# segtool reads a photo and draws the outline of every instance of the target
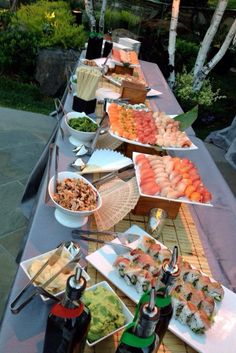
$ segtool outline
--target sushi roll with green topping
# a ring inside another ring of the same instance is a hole
[[[172,296],[173,313],[173,318],[174,316],[177,320],[178,318],[187,302],[186,302],[185,298],[181,295],[177,295],[179,296]]]
[[[183,324],[188,324],[188,323],[191,319],[194,314],[194,313],[198,311],[197,307],[189,301],[185,303],[187,304],[185,305],[177,318],[179,322],[181,322]]]
[[[147,270],[143,270],[143,271],[139,273],[137,277],[137,281],[135,286],[138,293],[144,293],[150,290],[151,288],[151,282],[153,277],[152,276]]]
[[[207,314],[208,318],[209,318],[213,317],[215,308],[215,302],[213,298],[211,297],[206,297],[205,299],[201,301],[199,308],[205,312]]]
[[[194,285],[196,285],[197,281],[199,280],[202,275],[201,275],[200,271],[199,271],[195,269],[190,269],[186,271],[183,276],[183,280],[186,282],[189,282],[193,284]]]
[[[224,292],[223,288],[219,282],[212,282],[208,285],[207,289],[206,294],[211,297],[213,297],[216,301],[220,301],[222,300],[224,296]]]
[[[137,279],[139,275],[142,271],[142,269],[141,268],[137,266],[138,267],[132,267],[130,266],[124,270],[124,278],[127,284],[131,286],[132,285],[136,285],[137,281]]]
[[[129,260],[131,259],[126,258],[123,256],[118,256],[116,260],[113,265],[117,268],[119,275],[123,278],[125,274],[125,272],[124,274],[125,269],[129,267],[131,261]]]
[[[204,311],[202,310],[196,310],[190,318],[187,323],[191,330],[195,333],[200,334],[204,334],[206,330],[210,328],[211,324],[211,322]]]
[[[202,275],[196,283],[195,286],[197,290],[201,290],[205,292],[207,292],[208,287],[211,282],[209,277],[205,275]]]

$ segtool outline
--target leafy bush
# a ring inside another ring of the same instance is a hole
[[[6,28],[10,22],[13,14],[11,11],[4,9],[0,9],[0,26],[1,30],[7,29]]]
[[[209,107],[218,100],[226,97],[220,95],[220,89],[217,89],[214,93],[210,80],[205,78],[202,88],[199,92],[194,92],[192,88],[193,84],[193,73],[187,73],[186,69],[182,73],[178,73],[176,76],[176,84],[174,90],[175,94],[179,100],[184,110],[186,111],[190,109],[194,106],[198,104],[205,107]]]
[[[13,26],[9,26],[7,30],[0,32],[0,71],[3,72],[13,74],[17,73],[22,74],[30,75],[34,71],[38,42],[37,36],[33,33],[28,31],[24,28],[16,25],[11,25]]]
[[[196,43],[188,41],[183,39],[178,39],[177,37],[176,44],[176,70],[178,71],[182,71],[184,65],[188,72],[192,70],[194,66],[196,59],[198,53],[199,47]]]
[[[68,3],[61,1],[54,1],[50,2],[45,0],[40,0],[35,3],[28,5],[22,5],[18,11],[13,21],[16,23],[23,25],[30,31],[36,34],[39,39],[39,48],[57,47],[79,49],[84,45],[86,38],[84,31],[83,26],[76,26],[74,23],[75,19],[72,14]]]
[[[141,21],[140,17],[128,11],[124,10],[120,11],[112,9],[107,9],[105,15],[105,24],[108,29],[113,29],[122,27],[127,29],[134,30],[140,22]]]

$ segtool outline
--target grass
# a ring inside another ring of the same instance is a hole
[[[236,0],[229,0],[227,7],[229,9],[236,9]],[[208,0],[208,5],[214,7],[217,5],[218,1],[219,0]]]
[[[42,94],[39,89],[35,84],[24,83],[2,76],[1,75],[0,84],[0,106],[16,109],[34,112],[48,115],[48,114],[54,110],[53,99]]]

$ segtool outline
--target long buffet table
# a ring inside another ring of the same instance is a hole
[[[210,275],[212,273],[214,278],[220,281],[229,288],[236,289],[236,272],[234,264],[234,252],[236,241],[233,234],[236,227],[236,208],[235,199],[202,142],[195,137],[193,129],[188,129],[188,133],[192,135],[191,139],[200,149],[189,152],[176,152],[175,155],[184,156],[191,159],[196,163],[207,186],[214,195],[214,208],[199,206],[192,206],[182,205],[177,220],[169,220],[163,234],[162,240],[164,244],[171,246],[177,242],[184,257]],[[26,284],[27,279],[23,271],[19,266],[12,288],[2,323],[0,335],[0,353],[41,353],[43,348],[44,331],[48,313],[51,305],[43,303],[40,297],[36,297],[19,315],[13,315],[9,308],[9,304],[21,288]],[[57,222],[54,216],[54,209],[50,203],[45,203],[46,178],[44,175],[38,195],[36,206],[31,220],[25,245],[22,256],[23,260],[45,252],[54,248],[62,241],[71,239],[71,229],[64,227]],[[181,108],[169,88],[157,65],[150,63],[142,62],[143,72],[150,86],[164,92],[160,97],[150,100],[151,105],[154,110],[159,109],[163,110],[170,114],[178,114],[182,112]],[[63,141],[59,132],[56,136],[56,141],[60,148],[59,171],[72,169],[68,167],[74,158],[72,147],[67,138]],[[161,347],[160,352],[194,352],[190,347],[168,332]],[[147,218],[130,214],[115,226],[115,230],[125,230],[135,224],[145,229]],[[92,348],[85,348],[89,352],[114,352],[119,338],[119,334]],[[88,271],[91,276],[91,284],[105,279],[89,265]],[[133,310],[135,305],[118,290],[118,293],[129,307]],[[94,244],[87,251],[91,252],[95,250]],[[90,222],[87,227],[93,228],[94,224]],[[88,249],[84,248],[84,254]]]

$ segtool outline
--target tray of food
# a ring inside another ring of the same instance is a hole
[[[182,159],[178,157],[151,155],[133,152],[133,158],[139,190],[141,196],[164,199],[170,201],[182,202],[200,205],[212,206],[211,202],[212,196],[211,194],[203,182],[197,168],[193,162],[188,159]]]
[[[171,320],[169,327],[170,331],[198,351],[202,353],[235,353],[236,337],[234,333],[236,329],[236,298],[235,294],[220,284],[196,269],[183,259],[180,262],[181,270],[181,274],[172,294],[173,299],[174,315]],[[136,226],[132,226],[127,232],[136,233],[141,237],[138,240],[130,244],[131,251],[122,257],[118,257],[116,253],[107,245],[87,256],[87,260],[112,283],[136,303],[138,302],[142,293],[150,288],[151,276],[156,276],[162,263],[162,261],[170,256],[171,252],[162,244],[148,235],[144,230]]]
[[[122,65],[128,65],[131,67],[138,67],[140,66],[137,54],[135,51],[128,50],[130,51],[114,48],[112,50],[112,60],[116,63]]]
[[[105,75],[105,78],[112,83],[120,87],[121,87],[122,83],[122,81],[127,81],[136,84],[142,84],[146,86],[146,81],[138,76],[134,76],[127,74],[119,74],[113,73],[109,75]],[[161,95],[161,92],[160,93]]]
[[[194,145],[185,132],[180,130],[180,125],[179,121],[174,120],[175,115],[169,116],[162,112],[153,112],[143,106],[143,105],[137,108],[137,105],[125,104],[121,105],[116,103],[111,103],[108,108],[109,121],[110,125],[109,133],[114,137],[124,142],[140,146],[152,148],[160,148],[168,150],[194,150],[198,147]]]

